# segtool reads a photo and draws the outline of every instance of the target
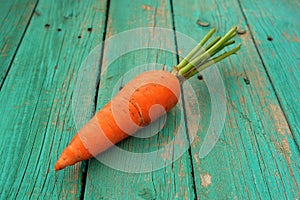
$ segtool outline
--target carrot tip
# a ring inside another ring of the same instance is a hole
[[[68,166],[69,165],[65,165],[68,163],[61,162],[61,159],[59,159],[54,166],[54,170],[57,171],[61,170]]]
[[[57,162],[54,167],[55,172],[56,171],[59,171],[61,168]]]

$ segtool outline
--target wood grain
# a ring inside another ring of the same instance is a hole
[[[182,2],[174,1],[175,29],[196,38],[208,31],[209,27],[201,27],[196,23],[198,19],[208,22],[211,27],[216,27],[219,34],[224,33],[232,26],[237,25],[241,28],[246,29],[246,33],[237,38],[244,45],[238,54],[217,65],[223,77],[224,83],[226,89],[227,117],[221,137],[217,144],[211,153],[203,159],[199,159],[198,154],[209,124],[205,118],[210,118],[210,108],[208,103],[210,99],[208,91],[204,83],[199,88],[196,77],[193,81],[198,90],[200,109],[203,117],[199,132],[199,138],[192,146],[194,172],[198,198],[213,199],[296,199],[299,194],[299,188],[298,184],[299,176],[298,162],[299,158],[299,152],[289,125],[281,108],[268,75],[263,65],[263,61],[258,54],[241,11],[238,2],[230,1],[219,3],[208,1],[188,1]],[[185,46],[181,42],[177,41],[179,50]],[[254,22],[247,24],[252,27]],[[289,65],[281,63],[285,66]]]
[[[68,143],[76,132],[73,121],[71,107],[71,99],[76,75],[81,62],[93,47],[102,40],[105,17],[106,2],[85,1],[81,2],[69,1],[57,2],[40,0],[35,11],[38,15],[33,16],[19,48],[4,84],[0,93],[0,107],[2,118],[0,122],[1,131],[0,150],[2,155],[0,159],[1,165],[0,184],[2,188],[0,194],[0,199],[74,199],[80,197],[81,187],[81,168],[79,164],[57,173],[52,169],[58,156]],[[89,27],[93,27],[93,32],[87,31]]]

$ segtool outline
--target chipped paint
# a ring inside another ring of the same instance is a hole
[[[211,175],[207,174],[209,173],[207,172],[204,174],[200,174],[201,181],[201,185],[204,187],[207,187],[212,184],[212,179]]]

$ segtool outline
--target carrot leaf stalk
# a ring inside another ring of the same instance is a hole
[[[210,38],[214,33],[217,30],[214,28],[209,31],[209,32],[199,43],[183,60],[177,65],[178,69],[180,69],[186,65],[187,63],[188,65],[189,60],[197,53]]]
[[[185,79],[188,79],[195,75],[199,72],[216,63],[235,53],[240,49],[241,45],[239,45],[233,49],[215,57],[214,56],[220,52],[226,47],[231,45],[235,43],[233,39],[236,35],[237,26],[235,26],[228,31],[223,37],[218,36],[209,43],[204,47],[204,45],[212,36],[216,30],[215,28],[211,29],[206,35],[192,51],[174,68],[172,73],[176,75]]]
[[[229,51],[224,53],[217,57],[215,57],[215,58],[204,63],[200,66],[196,68],[192,71],[191,71],[188,73],[186,78],[188,79],[192,77],[198,73],[198,72],[203,70],[216,63],[220,61],[233,54],[234,54],[240,49],[241,45],[238,45],[237,47]]]

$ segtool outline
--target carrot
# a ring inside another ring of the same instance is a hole
[[[173,108],[177,103],[180,96],[180,85],[187,79],[192,77],[200,71],[221,60],[235,53],[240,49],[240,45],[235,48],[216,57],[212,57],[227,46],[235,43],[231,39],[236,35],[236,27],[234,27],[223,37],[218,37],[212,41],[204,48],[203,47],[216,30],[212,29],[194,49],[170,72],[159,70],[144,72],[136,77],[123,87],[121,91],[92,118],[86,125],[82,127],[62,153],[55,165],[54,168],[57,171],[74,164],[80,161],[89,159],[108,149],[108,148],[133,134],[138,130],[154,121]]]

